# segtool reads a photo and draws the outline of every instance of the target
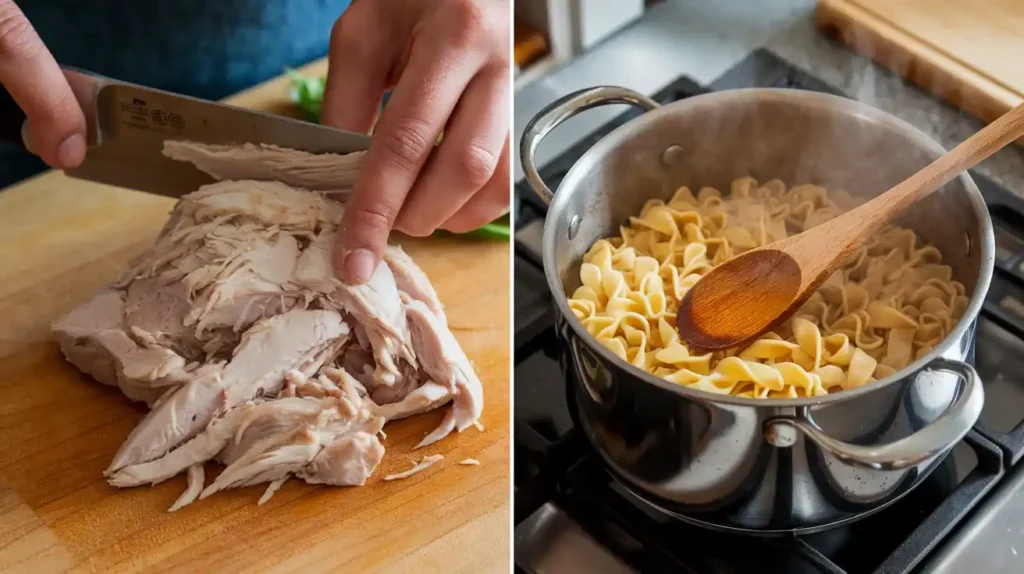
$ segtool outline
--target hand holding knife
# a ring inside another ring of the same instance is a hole
[[[122,82],[73,68],[61,67],[65,77],[85,115],[87,152],[84,160],[78,167],[65,170],[68,176],[175,197],[179,197],[213,180],[208,176],[189,165],[162,156],[164,140],[186,140],[208,144],[232,144],[259,143],[316,153],[349,153],[368,149],[370,140],[368,136],[306,122]],[[22,127],[26,116],[8,96],[8,107],[1,112],[0,138],[23,146]]]

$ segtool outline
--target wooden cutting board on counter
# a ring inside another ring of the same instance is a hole
[[[817,0],[817,22],[825,33],[836,37],[856,50],[869,56],[953,105],[987,123],[1024,101],[1024,67],[1020,63],[1024,48],[1024,3],[1019,0],[985,0],[980,2],[912,0]]]
[[[256,506],[264,486],[225,491],[170,514],[166,510],[185,487],[184,475],[152,487],[119,490],[107,485],[101,474],[122,441],[146,411],[112,388],[99,384],[67,364],[49,334],[50,323],[119,275],[129,261],[151,244],[173,205],[173,200],[68,178],[58,172],[49,172],[0,192],[0,572],[330,572],[507,572],[510,561],[509,300],[509,243],[445,237],[398,240],[431,278],[444,303],[451,328],[472,361],[485,387],[484,432],[470,429],[415,452],[410,449],[442,419],[439,411],[388,424],[385,459],[366,486],[347,488],[314,486],[291,480],[265,505]],[[230,103],[275,112],[289,109],[286,80],[279,78],[229,99]],[[444,460],[409,479],[384,482],[382,476],[408,469],[425,455],[444,454]],[[324,74],[327,63],[317,61],[302,72]],[[480,466],[459,465],[466,458],[478,458]],[[209,464],[207,481],[220,466]]]

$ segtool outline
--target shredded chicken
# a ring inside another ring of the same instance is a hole
[[[443,322],[447,322],[443,309],[443,305],[425,273],[418,267],[410,256],[398,246],[389,246],[384,253],[384,259],[394,275],[399,290],[406,294],[413,299],[421,301]]]
[[[408,478],[428,468],[439,461],[443,460],[444,456],[439,454],[427,456],[408,470],[398,473],[385,476],[383,480],[389,481]]]
[[[221,180],[181,198],[154,244],[114,283],[54,323],[54,332],[67,360],[102,383],[118,387],[129,399],[145,403],[151,409],[126,439],[106,470],[110,484],[121,487],[155,484],[187,471],[189,487],[169,509],[175,510],[229,488],[265,483],[262,505],[292,476],[316,484],[363,485],[384,457],[384,423],[452,404],[439,427],[422,440],[420,447],[477,424],[483,404],[483,387],[448,327],[442,305],[426,274],[399,247],[391,246],[367,285],[346,285],[334,277],[331,254],[344,207],[336,198],[313,192],[350,189],[363,154],[315,155],[267,146],[207,146],[186,142],[167,142],[166,155],[188,161]],[[214,460],[227,466],[212,482],[204,485],[203,463]],[[406,477],[441,459],[434,454],[409,471],[385,479]]]
[[[289,476],[288,475],[270,482],[264,493],[258,501],[256,505],[262,505],[269,501],[273,494],[288,480]]]
[[[218,180],[247,179],[273,180],[297,187],[320,191],[346,193],[353,187],[364,157],[365,151],[343,155],[331,154],[313,154],[286,149],[271,145],[259,145],[247,144],[243,146],[207,145],[178,141],[167,141],[164,145],[164,154],[173,159],[194,164],[197,168]]]
[[[199,463],[189,467],[187,474],[187,488],[167,511],[174,512],[196,500],[203,489],[205,477],[203,464]]]

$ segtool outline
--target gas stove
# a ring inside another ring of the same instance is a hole
[[[1024,562],[1015,562],[1018,552],[1024,560],[1024,469],[1016,467],[1024,452],[1024,201],[981,175],[971,173],[989,207],[996,230],[997,268],[979,321],[973,362],[985,384],[986,404],[979,423],[920,486],[888,508],[853,524],[813,535],[763,538],[713,532],[669,518],[637,499],[612,479],[573,424],[568,386],[559,369],[553,325],[554,311],[541,266],[540,247],[544,208],[524,181],[516,185],[515,296],[515,506],[515,564],[518,572],[672,572],[899,573],[929,571],[960,572],[972,564],[986,572],[1024,572]],[[771,87],[813,90],[842,95],[837,89],[760,49],[705,88],[683,76],[652,96],[662,104],[712,91],[744,87]],[[578,158],[600,138],[641,112],[629,111],[611,121],[546,165],[540,174],[554,190]]]

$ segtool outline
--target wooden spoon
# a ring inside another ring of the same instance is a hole
[[[971,168],[1003,147],[1024,135],[1024,104],[1020,104],[932,163],[893,188],[856,208],[823,224],[788,238],[746,252],[714,268],[699,280],[685,295],[678,309],[677,328],[682,339],[694,347],[707,350],[727,349],[748,343],[791,316],[844,261],[905,208],[926,197],[965,170]]]

